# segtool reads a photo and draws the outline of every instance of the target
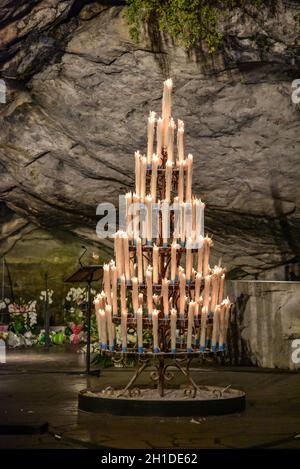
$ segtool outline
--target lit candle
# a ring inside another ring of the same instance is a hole
[[[191,279],[192,268],[193,260],[192,247],[191,249],[192,244],[192,240],[190,237],[187,241],[186,246],[186,279],[189,283]]]
[[[186,181],[186,200],[187,202],[191,202],[192,196],[192,179],[193,159],[193,155],[189,154],[187,158],[186,165],[186,170],[187,174]]]
[[[225,301],[224,299],[225,306],[225,310],[224,327],[224,344],[226,345],[227,340],[227,336],[229,324],[230,315],[231,305],[229,298],[228,297]]]
[[[141,171],[141,156],[139,151],[136,151],[135,154],[135,191],[137,196],[140,196],[140,191],[141,187],[140,185],[141,181],[140,177]]]
[[[117,274],[117,270],[115,265],[112,265],[111,268],[111,272],[112,292],[112,298],[113,314],[115,317],[118,313],[118,304],[117,299],[118,301],[117,286],[117,278],[118,278]]]
[[[209,308],[210,298],[211,279],[211,275],[207,275],[204,280],[204,286],[203,299],[203,303],[204,307]]]
[[[150,112],[148,119],[148,137],[147,156],[147,164],[150,165],[151,163],[153,152],[154,133],[155,119],[156,113],[151,111]]]
[[[141,201],[143,202],[145,198],[146,194],[146,180],[147,162],[147,158],[144,156],[141,157],[140,172],[140,188],[141,186],[140,193]]]
[[[222,274],[221,277],[220,282],[220,286],[218,300],[218,304],[220,305],[222,303],[223,299],[224,292],[224,288],[225,274]]]
[[[176,278],[177,270],[177,250],[179,246],[178,245],[176,242],[173,242],[171,246],[171,281],[175,282]]]
[[[160,296],[155,294],[153,296],[153,302],[156,310],[157,308],[158,310],[158,307],[160,303]]]
[[[206,276],[209,272],[209,264],[210,248],[212,245],[213,244],[212,239],[207,236],[206,236],[204,240],[204,244],[203,249],[204,249],[203,256],[203,276]]]
[[[129,192],[125,194],[126,213],[126,231],[129,239],[131,240],[133,236],[132,217],[132,206],[131,208],[132,202],[132,194],[133,193]]]
[[[124,273],[121,277],[121,284],[120,288],[121,292],[121,312],[127,312],[127,308],[126,293],[126,283],[125,276]]]
[[[174,199],[172,207],[171,207],[173,211],[174,217],[173,216],[174,221],[173,240],[176,243],[180,235],[180,205],[178,196],[177,195]]]
[[[152,296],[153,296],[152,277],[152,269],[149,267],[148,267],[146,275],[147,295],[147,302],[148,316],[151,320],[153,308],[153,300]]]
[[[123,257],[122,240],[122,236],[121,238],[122,233],[121,231],[117,231],[115,235],[115,239],[114,243],[115,249],[115,256],[116,260],[117,274],[119,278],[123,273],[124,268],[123,261]]]
[[[147,212],[147,217],[146,232],[146,236],[148,244],[151,244],[152,240],[152,199],[151,195],[147,195],[145,199],[146,208]]]
[[[179,201],[181,204],[184,200],[184,161],[180,161],[178,164],[179,173],[178,176],[178,195]]]
[[[94,298],[95,311],[97,326],[99,341],[101,344],[101,330],[100,317],[99,313],[100,307],[100,296],[99,294]]]
[[[141,238],[137,238],[137,255],[138,273],[138,279],[139,283],[143,283],[143,262],[142,247],[142,243]]]
[[[178,120],[177,140],[177,144],[178,156],[179,161],[183,161],[184,159],[184,123],[182,120]]]
[[[164,318],[167,319],[168,319],[169,315],[169,293],[168,289],[169,285],[169,282],[167,278],[163,278],[165,279],[162,279],[162,290],[163,306]]]
[[[161,163],[162,150],[163,138],[163,120],[162,118],[158,118],[157,123],[157,146],[156,153]]]
[[[151,196],[154,203],[156,202],[157,183],[157,170],[159,162],[160,161],[157,155],[155,154],[153,155],[152,164],[151,183]]]
[[[122,352],[127,352],[127,311],[122,311],[121,314],[121,334],[122,348]]]
[[[158,312],[157,310],[153,310],[152,316],[153,332],[153,351],[154,353],[158,353],[159,352],[158,341]]]
[[[139,307],[143,308],[143,301],[144,303],[143,298],[143,293],[139,293],[138,298]]]
[[[106,317],[106,321],[108,333],[108,338],[109,348],[112,352],[114,349],[114,337],[113,332],[112,313],[112,308],[110,305],[106,305],[105,310]]]
[[[218,303],[219,286],[220,284],[221,275],[223,271],[223,269],[217,266],[216,266],[213,271],[212,278],[212,283],[211,302],[211,311],[214,311]]]
[[[100,342],[101,342],[100,346],[103,350],[107,349],[107,338],[106,321],[106,317],[105,310],[101,309],[99,310],[100,324],[100,333],[101,337]]]
[[[174,121],[172,118],[169,123],[168,130],[168,144],[167,149],[168,157],[168,161],[173,162],[174,160],[174,131],[176,126]]]
[[[143,313],[142,308],[138,308],[137,313],[137,337],[138,349],[138,353],[143,353]]]
[[[201,244],[204,234],[204,214],[205,204],[200,201],[202,200],[195,199],[194,204],[195,202],[195,215],[196,225],[195,229],[196,233],[196,237],[195,241]]]
[[[132,214],[133,237],[135,241],[136,241],[139,236],[139,214],[140,210],[139,209],[139,202],[140,200],[138,196],[134,192],[132,199],[133,204],[132,204],[131,208]]]
[[[185,309],[185,299],[186,281],[186,277],[184,273],[182,273],[180,274],[179,283],[179,290],[180,288],[179,297],[179,306],[180,304],[179,311],[181,319],[184,319]]]
[[[169,119],[171,115],[171,109],[172,105],[171,100],[171,96],[173,85],[172,79],[167,79],[164,83],[163,93],[162,106],[162,117],[165,118]]]
[[[172,162],[168,160],[166,163],[166,168],[165,173],[166,177],[165,182],[165,198],[168,203],[170,203],[171,199],[172,178],[173,163]]]
[[[132,280],[132,302],[134,314],[136,315],[139,307],[138,298],[138,279],[137,277],[133,277]]]
[[[127,233],[124,232],[123,235],[123,251],[125,276],[126,280],[129,281],[131,277],[130,272],[130,263],[129,246],[129,242]]]
[[[110,272],[110,268],[109,264],[104,264],[103,267],[103,278],[104,290],[108,304],[111,305],[111,289]]]
[[[220,310],[220,306],[216,306],[215,310],[213,314],[213,324],[212,337],[211,346],[212,352],[216,352],[217,348],[218,339],[219,335],[219,326]]]
[[[190,302],[189,304],[188,313],[188,320],[187,339],[187,351],[188,353],[192,352],[192,333],[194,325],[194,314],[195,304],[194,302]]]
[[[200,298],[200,293],[202,277],[201,273],[197,273],[195,279],[195,301],[197,304]]]
[[[200,344],[200,351],[203,352],[205,351],[206,339],[206,325],[207,321],[208,311],[207,307],[204,306],[202,309],[201,318],[201,325]]]
[[[172,353],[176,353],[176,333],[177,317],[177,313],[176,309],[172,308],[171,311],[171,351]]]
[[[185,209],[186,205],[184,201],[181,205],[181,212],[180,217],[181,215],[180,222],[181,228],[180,233],[180,237],[182,245],[185,241],[185,232],[186,234],[185,225]]]
[[[158,275],[159,269],[159,248],[158,246],[154,244],[153,249],[153,257],[152,261],[153,271],[153,282],[154,284],[158,284],[159,279]]]
[[[202,246],[198,248],[198,256],[197,269],[198,273],[202,275],[203,271],[203,250],[204,252],[203,246]]]

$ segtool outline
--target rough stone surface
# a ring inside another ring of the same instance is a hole
[[[232,312],[231,321],[229,349],[233,363],[239,363],[256,365],[260,367],[288,369],[299,369],[300,364],[295,362],[292,357],[294,351],[296,359],[300,360],[300,315],[299,311],[300,291],[300,284],[296,282],[244,281],[228,281],[226,285],[227,293],[230,297],[236,299]],[[298,345],[292,342],[298,339]],[[299,351],[296,354],[296,347]]]
[[[104,201],[117,202],[118,194],[133,189],[133,152],[137,149],[144,151],[146,146],[146,116],[150,109],[159,112],[163,79],[170,75],[174,80],[174,117],[184,118],[186,125],[186,149],[195,155],[194,192],[206,202],[206,229],[215,239],[215,261],[221,256],[232,277],[279,278],[297,278],[299,255],[299,111],[291,100],[291,81],[300,77],[299,36],[300,7],[298,2],[279,2],[278,12],[274,17],[263,9],[255,18],[249,11],[231,16],[223,26],[225,35],[224,51],[212,58],[196,49],[188,54],[165,37],[153,41],[151,32],[138,44],[132,44],[122,11],[124,2],[105,1],[87,5],[82,1],[37,0],[32,2],[1,0],[0,5],[1,76],[5,79],[8,90],[8,103],[0,106],[0,200],[3,206],[0,239],[0,251],[9,257],[17,243],[37,228],[48,231],[55,246],[58,231],[64,231],[84,242],[97,242],[100,250],[111,246],[96,239],[96,204]]]

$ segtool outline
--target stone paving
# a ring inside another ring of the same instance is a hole
[[[26,422],[49,422],[49,432],[41,435],[5,435],[0,433],[0,448],[183,448],[251,448],[258,447],[281,448],[300,448],[300,373],[274,371],[251,368],[223,368],[214,366],[194,369],[193,377],[197,383],[225,386],[229,384],[247,393],[247,410],[242,414],[201,418],[148,418],[136,416],[122,417],[90,414],[77,411],[77,393],[89,385],[96,387],[124,384],[129,380],[133,371],[113,368],[102,370],[101,378],[89,377],[79,373],[84,367],[83,357],[73,351],[54,353],[53,349],[49,352],[27,350],[9,352],[6,364],[0,364],[0,429],[6,422],[18,424]],[[147,383],[148,377],[144,374],[139,383]],[[177,382],[182,379],[178,375]]]

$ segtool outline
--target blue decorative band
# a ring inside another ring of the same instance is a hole
[[[101,343],[101,350],[107,350],[107,344],[103,343]]]
[[[138,347],[138,353],[143,353],[143,347]]]
[[[211,347],[211,351],[213,352],[216,352],[217,348],[216,345],[214,345]]]
[[[187,353],[192,353],[193,351],[193,349],[191,348],[187,348]]]
[[[205,352],[205,347],[203,346],[200,347],[200,352]]]
[[[110,346],[110,351],[113,352],[114,352],[114,345]]]
[[[160,349],[158,348],[154,348],[153,352],[154,350],[154,353],[159,353],[160,351]]]
[[[127,347],[122,347],[122,351],[123,353],[127,353]]]
[[[173,350],[172,348],[171,353],[176,354],[176,348],[174,349]]]
[[[199,346],[200,342],[200,340],[199,339],[195,339],[195,345],[198,346]]]

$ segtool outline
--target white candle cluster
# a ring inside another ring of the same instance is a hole
[[[129,347],[128,328],[132,323],[136,331],[136,343],[130,346],[139,353],[145,352],[144,332],[148,331],[152,338],[152,353],[167,352],[176,353],[178,346],[178,330],[184,331],[183,338],[187,352],[225,349],[231,302],[224,298],[225,269],[218,265],[210,267],[210,251],[213,243],[211,238],[204,236],[204,203],[192,194],[193,156],[185,154],[184,141],[185,126],[182,120],[175,121],[172,117],[172,79],[164,81],[162,115],[157,117],[155,111],[149,113],[147,131],[148,141],[146,154],[135,151],[135,186],[133,192],[128,192],[125,197],[126,212],[124,229],[116,232],[114,242],[115,260],[103,265],[103,291],[95,298],[95,308],[101,348],[113,351],[117,348],[126,353]],[[160,328],[169,323],[170,339],[167,345],[161,339]],[[116,338],[116,325],[120,326],[120,335]]]

